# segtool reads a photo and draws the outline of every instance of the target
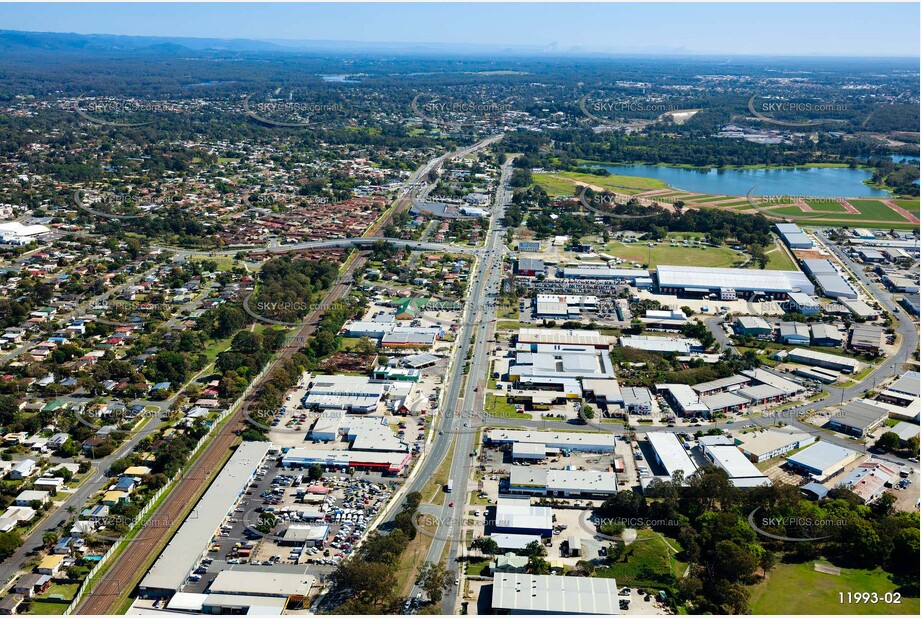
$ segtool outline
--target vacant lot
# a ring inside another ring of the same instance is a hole
[[[561,172],[552,174],[544,173],[534,174],[534,180],[539,185],[550,195],[558,196],[577,195],[581,190],[577,183],[599,187],[618,193],[631,194],[639,193],[655,189],[662,189],[667,186],[664,182],[654,179],[640,177],[612,175],[606,176],[600,176],[570,172]]]
[[[660,244],[650,247],[645,243],[626,244],[619,242],[610,242],[604,249],[604,253],[626,260],[634,261],[644,264],[648,264],[650,268],[659,264],[674,265],[691,264],[704,267],[729,267],[735,262],[744,259],[744,254],[726,247],[703,247],[699,248],[685,247],[673,247],[668,244]]]
[[[855,604],[841,603],[839,592],[876,592],[881,595],[896,589],[888,574],[879,570],[842,569],[839,575],[820,573],[814,569],[814,561],[801,564],[779,564],[770,571],[766,580],[750,588],[751,594],[750,607],[753,614],[779,615],[802,614],[896,614],[917,615],[919,611],[919,598],[902,598],[899,605],[880,603]]]

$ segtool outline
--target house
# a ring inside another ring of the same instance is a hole
[[[113,490],[111,490],[104,493],[101,503],[107,506],[114,506],[121,503],[129,502],[130,498],[128,492]]]
[[[15,465],[10,471],[9,475],[12,480],[22,480],[32,477],[37,471],[36,462],[31,459],[24,459]]]
[[[114,491],[120,491],[130,495],[140,483],[141,479],[138,477],[121,476],[114,487]]]
[[[525,556],[519,556],[513,552],[509,552],[504,555],[496,556],[489,565],[489,569],[491,573],[525,573],[527,570],[527,566],[529,559]]]
[[[62,567],[66,556],[51,554],[42,559],[36,569],[39,574],[54,576],[59,572]]]
[[[48,503],[50,493],[46,491],[31,490],[27,490],[20,493],[15,499],[13,503],[16,506],[31,506],[34,501],[42,504]]]
[[[15,582],[11,588],[12,592],[24,598],[30,598],[36,594],[43,594],[51,585],[51,578],[47,575],[29,573],[23,575]]]
[[[0,600],[0,615],[13,615],[17,614],[17,611],[22,602],[23,598],[19,595],[15,594],[10,594]]]

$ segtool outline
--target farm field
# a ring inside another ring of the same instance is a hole
[[[770,571],[766,580],[749,588],[751,595],[750,606],[753,614],[779,615],[813,614],[894,614],[917,615],[919,611],[919,599],[902,597],[899,604],[871,603],[841,604],[838,592],[854,591],[883,593],[895,591],[896,587],[888,574],[880,570],[873,571],[842,568],[838,576],[815,571],[813,561],[801,564],[778,564]]]

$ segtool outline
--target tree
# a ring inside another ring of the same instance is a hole
[[[527,573],[534,575],[550,575],[550,564],[543,557],[536,555],[532,555],[528,558],[527,569]]]
[[[45,548],[49,549],[55,545],[59,541],[59,536],[56,532],[50,531],[46,531],[42,536],[42,541]]]
[[[497,542],[493,539],[489,537],[481,537],[476,539],[472,543],[472,548],[477,550],[486,555],[497,555],[501,550]]]
[[[887,431],[880,436],[876,443],[876,446],[887,451],[892,451],[897,450],[900,444],[900,438],[895,432]]]
[[[14,553],[24,542],[17,532],[0,532],[0,560],[4,560]]]
[[[311,481],[317,481],[323,478],[323,471],[321,467],[317,464],[316,464],[308,468],[307,478]]]
[[[423,589],[432,603],[436,604],[440,602],[443,596],[443,592],[451,587],[454,577],[454,572],[448,570],[444,562],[434,563],[427,561],[423,563],[415,583]]]

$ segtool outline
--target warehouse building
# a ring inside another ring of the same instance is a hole
[[[837,299],[857,299],[857,293],[838,271],[831,262],[825,259],[803,259],[803,266],[815,282],[825,297]]]
[[[806,316],[810,316],[819,314],[821,310],[820,304],[813,298],[810,295],[799,292],[791,292],[788,297],[787,302],[787,311],[796,312]]]
[[[862,438],[871,433],[888,419],[888,410],[872,401],[863,399],[859,399],[847,404],[829,420],[829,427],[833,430]]]
[[[196,516],[188,518],[168,544],[140,584],[140,596],[147,598],[170,597],[177,592],[208,549],[214,536],[227,516],[232,510],[264,459],[270,447],[270,443],[254,441],[241,443],[194,509]]]
[[[616,379],[583,378],[582,382],[582,388],[585,398],[603,406],[624,404],[624,397],[618,382]]]
[[[51,232],[51,229],[43,225],[25,225],[16,221],[0,223],[0,244],[17,245],[26,245],[41,238]]]
[[[739,437],[741,441],[739,447],[744,455],[752,462],[759,463],[785,454],[791,451],[805,447],[816,442],[816,437],[810,434],[792,430],[776,429],[768,429],[761,431],[742,434]]]
[[[736,374],[736,375],[725,377],[691,386],[700,396],[707,396],[722,392],[732,392],[750,384],[752,379],[746,376]]]
[[[719,392],[712,395],[708,395],[701,397],[701,403],[709,409],[711,417],[713,415],[732,413],[741,411],[747,408],[750,404],[750,399],[739,395],[734,392]]]
[[[878,353],[882,344],[883,330],[880,326],[866,324],[853,324],[850,329],[849,336],[849,345],[852,349],[865,352]]]
[[[646,387],[623,387],[621,390],[623,398],[623,405],[626,411],[631,414],[639,414],[646,415],[652,413],[657,406],[653,395]]]
[[[508,371],[509,381],[528,384],[540,384],[544,378],[569,379],[573,380],[586,378],[611,379],[616,377],[611,359],[606,350],[601,350],[587,346],[582,349],[572,350],[562,350],[555,352],[518,352]]]
[[[826,324],[813,324],[811,327],[811,335],[812,345],[827,347],[840,347],[844,341],[844,336],[838,328],[832,325]]]
[[[769,337],[773,331],[773,327],[761,317],[753,316],[741,316],[736,319],[734,326],[736,332],[741,335],[753,337]]]
[[[819,352],[807,349],[793,349],[788,352],[787,357],[787,361],[813,366],[817,366],[845,373],[858,373],[863,367],[862,363],[852,358]]]
[[[302,400],[302,405],[308,409],[332,409],[343,410],[355,413],[369,413],[375,411],[387,390],[388,382],[374,381],[370,378],[365,376],[323,375],[315,375],[308,381],[308,391]]]
[[[808,474],[817,482],[824,482],[843,471],[847,466],[854,462],[862,455],[858,452],[847,448],[834,445],[827,442],[818,442],[797,453],[786,458],[786,460],[791,466]]]
[[[542,539],[541,535],[525,534],[503,533],[491,533],[488,538],[494,540],[501,551],[520,551],[524,549],[530,544],[534,542],[541,543]]]
[[[807,390],[802,385],[787,379],[781,376],[764,369],[755,369],[741,371],[742,375],[751,378],[754,383],[770,385],[782,393],[787,397],[801,393]]]
[[[734,445],[722,444],[714,444],[708,445],[701,439],[702,450],[705,457],[715,465],[726,472],[732,485],[741,488],[749,488],[770,485],[770,480],[754,466],[752,462]]]
[[[799,367],[793,370],[794,375],[818,382],[828,384],[832,384],[838,381],[841,377],[840,373],[819,367]]]
[[[491,602],[493,613],[500,614],[527,615],[553,614],[560,615],[620,615],[620,598],[616,580],[612,578],[582,577],[565,577],[549,575],[534,575],[519,573],[496,573],[493,577]]]
[[[675,434],[670,432],[650,432],[645,435],[653,449],[657,463],[663,467],[668,477],[673,478],[675,474],[680,472],[685,480],[697,472],[697,467],[684,448]]]
[[[685,384],[655,384],[656,391],[663,396],[676,412],[685,417],[707,416],[710,410],[701,402],[699,397],[695,391],[689,386]]]
[[[699,340],[690,338],[659,337],[647,336],[624,336],[620,338],[620,345],[624,347],[659,353],[676,353],[680,355],[688,355],[694,352],[702,352],[703,348],[702,344]]]
[[[774,225],[778,234],[787,246],[792,249],[810,249],[814,246],[813,242],[796,224],[790,223],[778,223]]]
[[[244,595],[266,597],[276,597],[295,600],[302,600],[308,596],[309,592],[315,581],[314,577],[305,573],[283,573],[270,570],[248,571],[234,569],[220,571],[209,587],[211,594]]]
[[[519,258],[517,262],[517,274],[521,276],[535,276],[545,274],[545,266],[543,260],[536,258],[526,257],[528,258]]]
[[[879,317],[879,311],[860,299],[838,298],[838,302],[844,307],[853,315],[859,319],[866,320],[873,320]]]
[[[528,497],[505,498],[499,498],[496,507],[495,528],[496,532],[537,535],[543,538],[552,537],[553,528],[552,508],[543,506],[532,506]]]
[[[486,443],[493,445],[522,443],[539,444],[544,445],[545,449],[600,453],[609,453],[614,451],[614,435],[610,433],[598,432],[571,432],[499,429],[491,429],[486,431]]]
[[[801,271],[773,271],[732,268],[710,268],[704,267],[659,265],[656,272],[659,292],[667,294],[706,296],[712,294],[721,299],[747,298],[758,295],[762,295],[782,301],[792,292],[800,291],[810,295],[815,293],[815,287]]]
[[[910,404],[921,396],[921,373],[914,371],[908,371],[879,394],[879,399],[898,405],[906,406]]]
[[[781,322],[779,330],[779,338],[782,343],[792,345],[804,345],[808,346],[810,342],[810,332],[807,324],[799,322]]]
[[[681,309],[675,309],[671,310],[648,310],[643,318],[639,319],[648,328],[666,330],[681,330],[688,322],[688,318]]]
[[[594,330],[570,330],[535,328],[521,328],[517,336],[517,343],[532,346],[540,345],[563,346],[586,346],[598,349],[609,349],[611,342],[609,338]]]
[[[871,503],[884,493],[888,484],[897,478],[898,470],[894,465],[886,462],[867,460],[856,467],[835,486],[849,490],[861,498],[865,504]]]
[[[603,497],[615,494],[618,490],[615,472],[589,470],[549,469],[533,466],[513,466],[510,471],[509,484],[509,493],[554,497]]]
[[[385,474],[395,475],[404,471],[411,459],[411,453],[360,451],[339,451],[305,448],[300,447],[291,449],[283,456],[282,465],[289,468],[307,468],[315,465],[340,471],[350,469],[376,471]]]

